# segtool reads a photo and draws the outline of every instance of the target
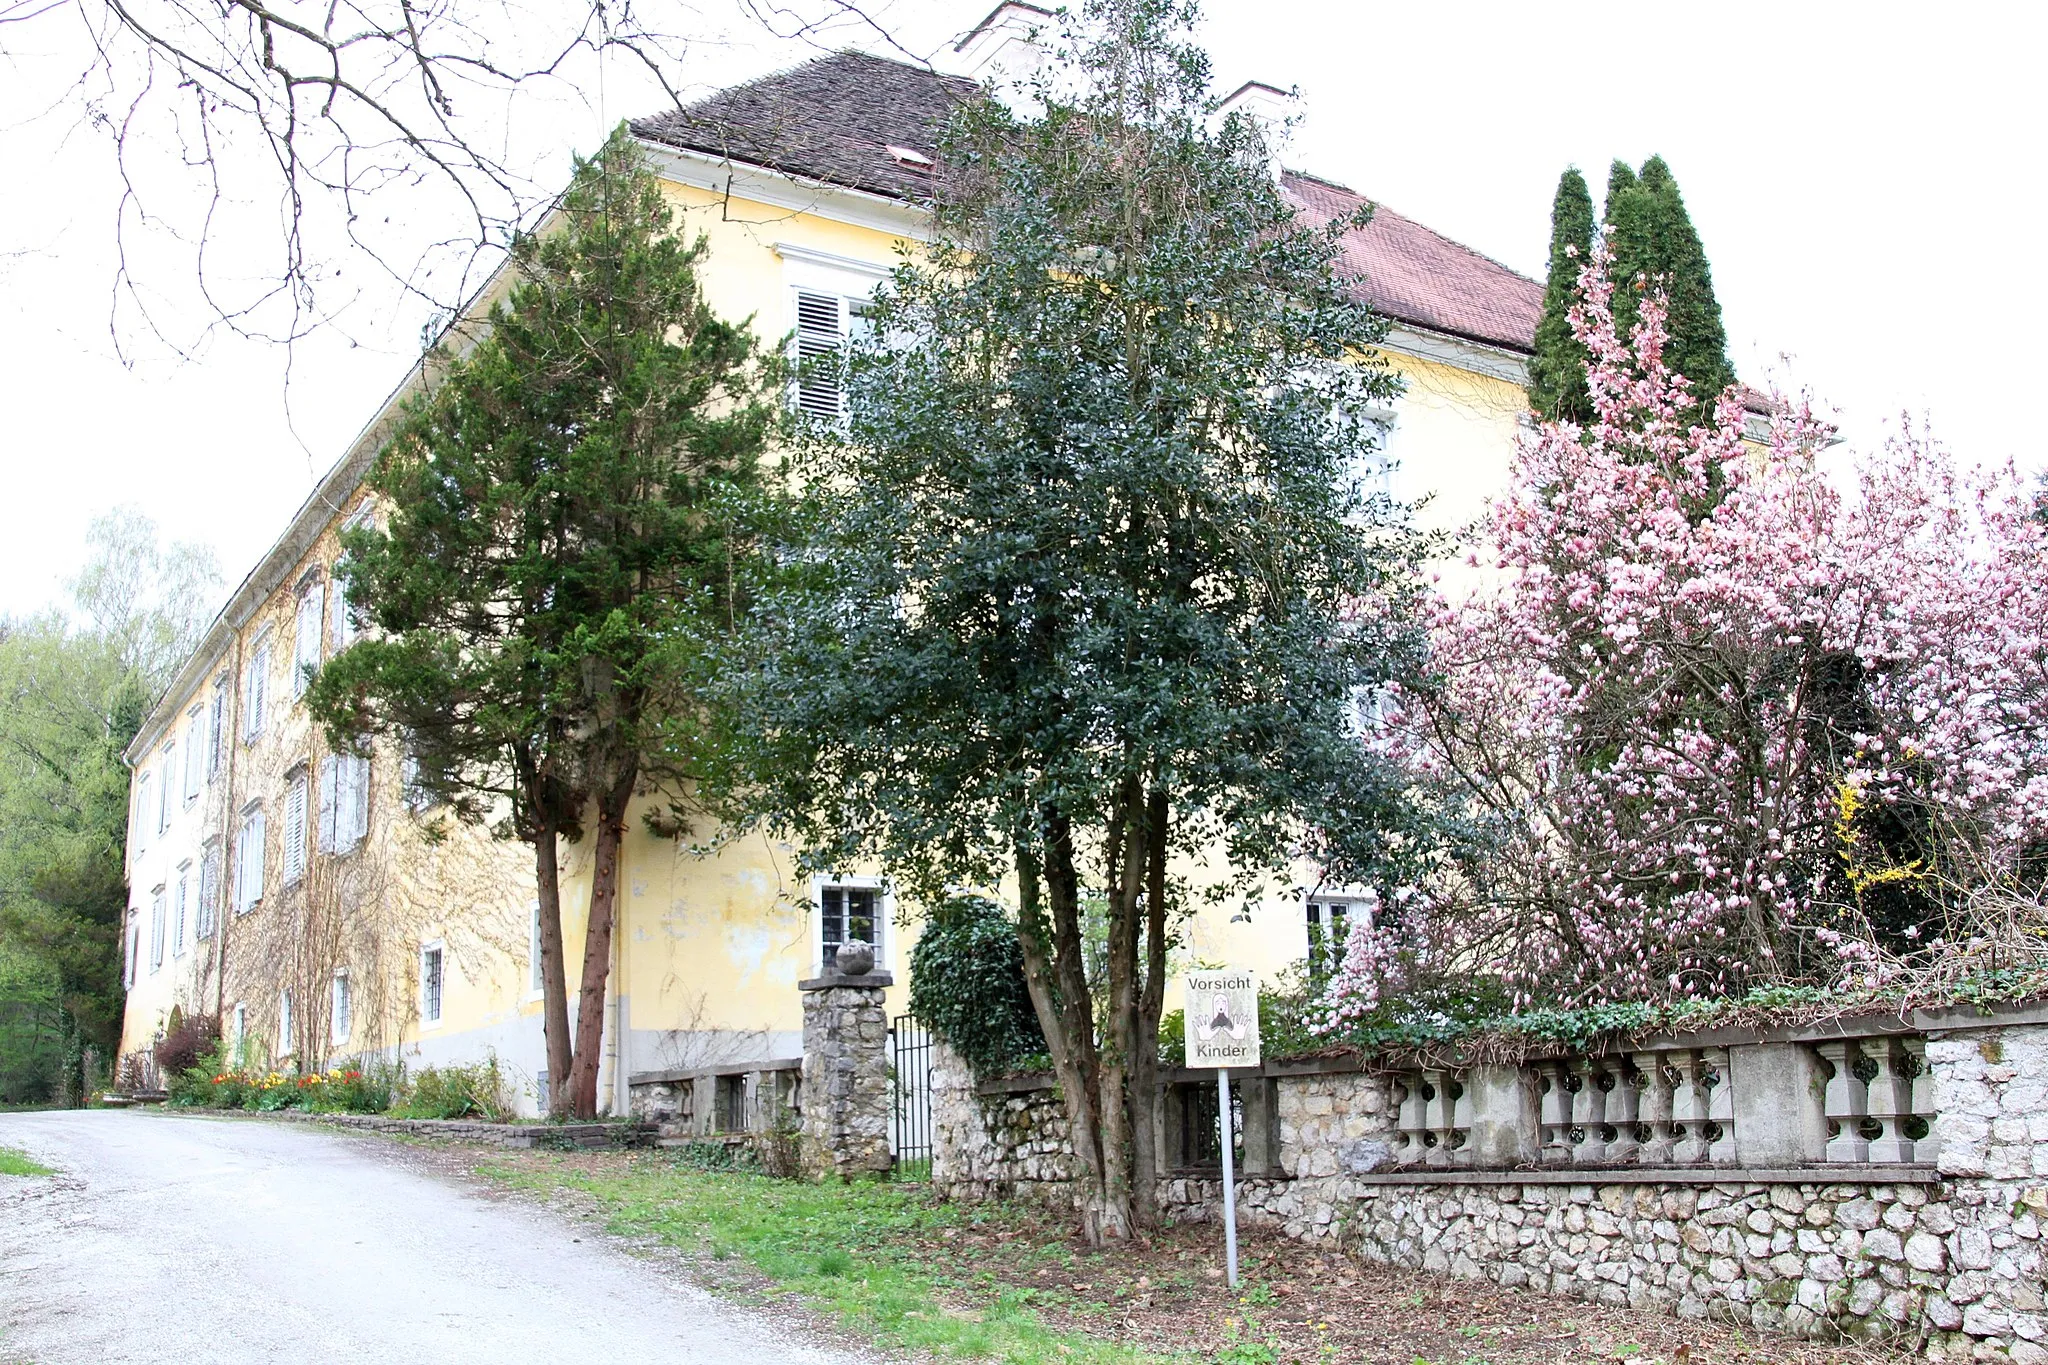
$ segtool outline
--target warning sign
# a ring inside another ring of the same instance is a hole
[[[1184,985],[1185,1051],[1187,1067],[1199,1069],[1255,1067],[1261,1062],[1256,974],[1248,970],[1218,971],[1192,971],[1186,974]]]

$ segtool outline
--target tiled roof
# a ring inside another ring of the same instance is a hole
[[[943,76],[881,57],[845,51],[725,90],[674,112],[633,121],[633,132],[642,138],[837,185],[900,198],[918,198],[930,194],[930,170],[902,163],[888,151],[893,144],[931,157],[939,130],[959,102],[977,97],[981,87],[968,79]]]
[[[1385,207],[1376,207],[1368,225],[1346,235],[1342,263],[1359,281],[1358,296],[1385,315],[1416,326],[1526,352],[1531,351],[1544,296],[1542,285]],[[1366,200],[1350,189],[1296,171],[1282,176],[1282,191],[1307,219],[1321,224],[1356,211]]]
[[[850,52],[831,55],[726,90],[669,114],[637,120],[632,129],[643,138],[835,185],[911,200],[929,194],[930,170],[898,159],[891,146],[933,156],[938,129],[960,101],[974,97],[980,87],[963,78],[944,76],[881,57]],[[1368,226],[1349,235],[1343,261],[1359,280],[1358,295],[1395,321],[1524,352],[1531,350],[1543,286],[1398,214],[1379,208]],[[1282,191],[1313,221],[1325,222],[1356,209],[1364,198],[1343,186],[1291,171],[1282,178]]]

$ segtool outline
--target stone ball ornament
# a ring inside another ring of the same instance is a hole
[[[861,976],[871,972],[875,964],[875,951],[872,945],[858,940],[849,940],[838,947],[834,960],[835,969],[840,975]]]

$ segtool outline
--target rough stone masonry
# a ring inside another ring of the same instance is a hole
[[[1359,1069],[1257,1077],[1274,1088],[1278,1168],[1240,1183],[1240,1220],[1373,1261],[1580,1298],[1731,1321],[1818,1338],[1894,1338],[1918,1345],[1929,1359],[2048,1362],[2042,1233],[2048,1217],[2048,1009],[1927,1027],[1925,1051],[1935,1099],[1939,1163],[1866,1170],[1820,1163],[1637,1174],[1621,1168],[1388,1169],[1398,1124],[1386,1077]],[[952,1197],[1063,1199],[1071,1160],[1063,1109],[1049,1083],[1022,1080],[976,1085],[958,1058],[943,1050],[934,1080],[935,1182]],[[1220,1183],[1204,1173],[1179,1172],[1161,1181],[1162,1203],[1179,1218],[1214,1217]]]
[[[848,1178],[866,1174],[886,1175],[892,1167],[889,1140],[890,1100],[887,1020],[884,991],[894,980],[888,972],[870,972],[855,976],[829,972],[823,977],[802,982],[803,1022],[802,1122],[800,1156],[802,1173],[809,1179]]]

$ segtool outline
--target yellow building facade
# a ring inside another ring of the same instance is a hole
[[[341,527],[375,513],[360,485],[403,399],[423,381],[417,368],[382,406],[233,596],[134,742],[123,1055],[145,1052],[176,1010],[214,1014],[254,1057],[310,1066],[341,1057],[396,1056],[412,1067],[496,1057],[524,1113],[545,1107],[545,1069],[531,849],[449,821],[410,797],[397,754],[378,752],[365,762],[330,752],[300,703],[301,679],[351,636],[334,569]],[[841,53],[635,126],[687,233],[709,239],[702,277],[708,303],[729,319],[750,318],[762,339],[842,337],[856,325],[859,304],[924,233],[919,199],[938,122],[972,84],[872,57]],[[915,925],[902,923],[884,875],[827,882],[798,875],[796,850],[753,833],[705,857],[646,828],[635,809],[624,846],[600,1093],[613,1112],[624,1112],[633,1075],[795,1057],[801,1050],[800,980],[816,975],[850,919],[872,919],[894,1014],[904,1007]],[[1396,215],[1381,215],[1350,253],[1365,296],[1395,322],[1385,350],[1408,387],[1387,418],[1391,489],[1444,528],[1468,522],[1502,481],[1525,402],[1521,380],[1541,287]],[[1276,972],[1306,956],[1310,924],[1346,914],[1347,897],[1306,884],[1262,902],[1206,913],[1186,927],[1184,957]],[[591,866],[588,843],[564,849],[562,900],[570,982],[577,981]],[[1350,191],[1291,173],[1281,184],[1306,214],[1342,211]]]

